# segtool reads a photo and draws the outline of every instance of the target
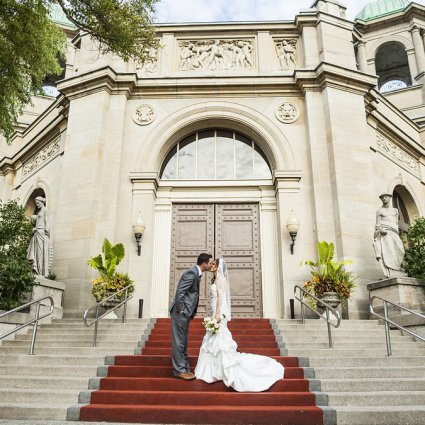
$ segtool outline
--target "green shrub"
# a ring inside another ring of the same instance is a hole
[[[27,251],[33,228],[31,224],[24,214],[24,207],[20,206],[14,199],[5,203],[0,203],[0,309],[10,310],[20,305],[22,297],[24,294],[30,291],[35,283],[35,278],[30,263],[27,258]]]
[[[408,234],[409,247],[406,250],[403,266],[409,277],[412,277],[425,280],[425,217],[419,217],[410,228]]]

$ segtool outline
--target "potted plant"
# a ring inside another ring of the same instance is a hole
[[[351,291],[356,287],[354,283],[356,277],[354,273],[346,270],[344,266],[351,263],[351,260],[339,262],[333,260],[335,251],[334,244],[325,241],[317,242],[318,261],[307,260],[303,260],[303,264],[310,267],[313,278],[304,284],[304,288],[309,292],[333,307],[337,307],[343,299],[350,299]],[[318,305],[313,298],[308,299],[310,305],[314,308]]]
[[[129,286],[128,295],[134,292],[134,283],[130,278],[127,273],[121,273],[116,271],[116,266],[121,262],[125,255],[125,250],[122,243],[112,245],[105,237],[102,247],[103,258],[101,254],[88,260],[88,264],[99,272],[100,276],[92,281],[92,293],[98,303],[109,296]],[[125,292],[122,292],[112,299],[101,305],[105,307],[110,307],[117,304],[125,299]]]

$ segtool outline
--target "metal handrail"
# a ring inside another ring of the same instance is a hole
[[[127,302],[133,297],[133,294],[128,295],[129,286],[128,286],[118,291],[106,298],[96,304],[85,311],[83,316],[84,324],[88,327],[94,324],[95,325],[94,330],[93,347],[96,347],[97,340],[98,326],[98,322],[104,317],[110,313],[124,304],[124,309],[123,313],[122,322],[125,323],[126,317]],[[125,297],[123,301],[116,305],[112,309],[108,309],[103,315],[99,316],[99,307],[103,306],[107,301],[115,299],[117,295],[121,294],[121,293],[125,292]],[[94,309],[96,309],[96,313],[94,321],[88,322],[88,317],[89,312]]]
[[[338,328],[341,322],[341,317],[339,312],[334,308],[325,302],[298,285],[294,286],[294,298],[301,303],[301,311],[302,323],[305,324],[304,311],[304,306],[308,308],[316,314],[321,318],[327,322],[328,335],[329,343],[329,348],[333,348],[332,336],[331,331],[331,326]],[[321,306],[324,306],[326,310],[326,318],[318,311],[313,308],[307,303],[304,300],[304,295],[310,297],[319,302]],[[329,317],[329,310],[338,318],[336,324],[331,321]],[[300,297],[297,297],[297,290],[301,291],[300,292]]]
[[[39,320],[40,320],[52,314],[54,310],[54,299],[50,296],[46,296],[37,300],[29,302],[14,309],[5,312],[0,314],[0,319],[12,313],[14,313],[24,309],[34,304],[38,304],[36,306],[35,318],[26,322],[23,324],[7,332],[0,335],[0,340],[34,323],[30,349],[30,355],[34,355],[34,349]],[[47,299],[50,301],[50,310],[46,313],[40,316],[40,302]]]
[[[412,331],[407,329],[388,318],[388,309],[387,304],[390,304],[413,315],[423,319],[425,319],[425,315],[407,308],[400,305],[384,299],[378,296],[374,296],[370,298],[369,309],[370,313],[379,318],[385,321],[385,332],[386,336],[387,352],[388,356],[392,355],[391,341],[389,325],[390,324],[403,331],[425,342],[425,337],[418,334]],[[383,301],[384,316],[376,312],[373,307],[373,301],[376,299]]]

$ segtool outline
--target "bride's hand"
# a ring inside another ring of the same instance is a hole
[[[216,322],[219,323],[221,322],[221,316],[220,314],[216,314],[215,317]]]

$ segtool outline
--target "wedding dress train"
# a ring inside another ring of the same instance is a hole
[[[223,262],[222,275],[218,275],[215,283],[210,286],[210,294],[213,313],[212,317],[215,317],[215,313],[218,293],[221,297],[221,303],[220,312],[225,316],[220,323],[220,330],[215,334],[206,331],[200,350],[198,360],[195,370],[196,378],[209,383],[222,380],[227,387],[231,387],[240,392],[256,392],[265,391],[284,376],[284,367],[274,359],[266,356],[237,352],[237,346],[227,326],[227,322],[230,318],[230,292],[228,286],[228,278],[225,264],[220,258],[220,266]]]

